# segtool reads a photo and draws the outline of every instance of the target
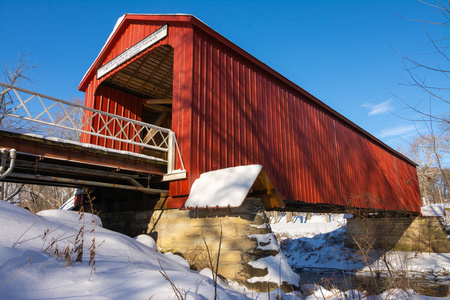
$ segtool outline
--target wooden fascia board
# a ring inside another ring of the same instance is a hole
[[[130,14],[126,14],[121,22],[117,27],[112,36],[94,62],[80,83],[78,87],[79,90],[85,92],[91,79],[95,74],[96,70],[100,67],[106,55],[109,53],[111,46],[115,44],[128,24],[134,21],[148,21],[165,22],[173,24],[180,23],[190,23],[193,16],[189,15],[146,15]]]

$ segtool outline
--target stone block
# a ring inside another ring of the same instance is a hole
[[[359,241],[363,246],[372,245],[378,248],[390,249],[400,251],[446,252],[450,252],[450,241],[447,237],[445,230],[438,217],[415,217],[411,218],[384,218],[362,219],[349,219],[347,225],[347,238],[344,244],[351,247],[357,247],[355,241]]]
[[[236,208],[193,210],[150,210],[131,212],[124,211],[104,214],[112,227],[119,231],[129,234],[146,232],[155,238],[158,248],[162,252],[168,251],[179,254],[185,258],[194,269],[211,268],[207,252],[215,263],[218,254],[220,237],[221,237],[219,268],[219,274],[227,278],[248,285],[247,279],[256,275],[248,273],[249,267],[248,262],[270,255],[278,254],[278,251],[265,251],[258,249],[257,240],[247,237],[252,234],[263,234],[271,232],[269,221],[260,200],[251,199],[245,201],[241,208]],[[266,290],[267,285],[263,285]]]
[[[136,212],[135,217],[136,220],[148,220],[146,221],[150,220],[151,214],[151,212],[149,211],[139,211],[141,212]]]

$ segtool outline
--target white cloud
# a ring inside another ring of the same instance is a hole
[[[408,125],[407,126],[403,126],[391,128],[387,128],[382,130],[380,135],[379,136],[380,138],[387,137],[403,135],[407,134],[411,134],[417,130],[415,125]]]
[[[394,110],[394,108],[391,104],[391,99],[387,100],[378,104],[374,104],[367,102],[364,103],[360,106],[367,109],[369,110],[369,111],[368,115],[371,116],[375,115],[388,113]]]

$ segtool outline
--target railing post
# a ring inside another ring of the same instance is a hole
[[[172,174],[174,170],[175,160],[175,147],[174,132],[170,131],[169,134],[167,160],[168,161],[167,166],[167,174]]]

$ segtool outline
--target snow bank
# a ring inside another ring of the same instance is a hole
[[[56,245],[61,248],[74,245],[75,238],[83,223],[76,212],[56,210],[40,212],[38,215],[0,200],[0,299],[138,299],[175,299],[176,297],[170,283],[161,275],[160,270],[166,273],[185,299],[214,299],[214,288],[210,270],[191,271],[186,261],[180,257],[172,254],[162,254],[156,251],[155,241],[145,234],[134,239],[100,227],[100,221],[96,216],[85,214],[84,225],[85,242],[84,246],[83,261],[66,265],[66,261],[55,256],[52,251]],[[330,252],[331,248],[345,250],[338,240],[341,239],[342,227],[336,227],[334,231],[330,231],[324,234],[318,231],[316,237],[298,237],[291,241],[319,240],[315,249],[306,247],[312,244],[303,243],[301,248],[285,249],[292,258],[298,261],[313,253],[318,253],[317,259],[326,256],[326,251]],[[416,267],[412,270],[430,271],[439,269],[443,272],[450,270],[450,254],[418,254],[405,260]],[[219,281],[218,289],[219,299],[268,299],[267,293],[256,293],[236,284]],[[294,278],[284,277],[277,274],[280,268],[288,267],[281,254],[253,262],[255,267],[268,267],[266,278],[253,278],[252,280],[260,280],[271,279],[277,282],[281,279],[288,282]],[[331,299],[359,299],[361,295],[333,290],[326,290],[318,286],[303,286],[306,299]],[[96,273],[89,279],[91,268],[89,264],[89,248],[94,237],[96,246]],[[408,299],[406,293],[398,290],[390,290],[381,295],[382,299]],[[273,248],[272,235],[254,235],[260,243],[260,248]],[[275,299],[279,293],[283,299],[300,299],[300,294],[287,295],[278,290],[270,292],[270,298]],[[417,295],[409,290],[410,299],[443,299]],[[308,236],[315,231],[308,225],[306,229],[299,229],[294,233],[298,236],[302,230]],[[313,217],[320,230],[319,220],[321,216]],[[53,239],[55,243],[47,251]],[[321,244],[324,240],[328,240],[327,245]]]
[[[83,225],[76,212],[57,210],[40,212],[38,215],[0,200],[0,294],[2,299],[83,299],[87,298],[98,299],[175,299],[174,291],[170,284],[161,274],[162,269],[186,299],[214,299],[214,287],[211,279],[189,269],[188,263],[181,257],[171,254],[162,254],[156,251],[154,246],[148,238],[140,236],[136,240],[121,234],[100,227],[100,220],[95,216],[85,213],[84,230],[83,261],[68,265],[65,260],[53,254],[56,247],[60,249],[75,245],[75,238]],[[244,295],[236,292],[228,286],[218,285],[219,299],[249,299]],[[95,263],[96,271],[90,278],[92,265],[89,265],[89,249],[94,238],[96,247]]]
[[[275,256],[269,256],[261,258],[255,261],[249,262],[252,267],[259,269],[267,269],[268,273],[264,276],[258,277],[253,277],[246,280],[251,283],[260,282],[273,282],[279,284],[285,282],[290,284],[297,285],[299,280],[299,276],[294,272],[292,270],[284,255],[281,252]]]
[[[442,204],[432,204],[427,206],[423,206],[421,209],[421,212],[424,217],[438,216],[442,217],[445,216],[444,210],[445,208],[450,209],[450,203],[446,203]]]
[[[258,259],[258,260],[249,262],[249,265],[255,268],[260,269],[267,270],[266,276],[254,277],[246,280],[251,283],[260,282],[273,282],[279,284],[285,282],[297,286],[300,277],[294,272],[292,270],[286,258],[282,253],[280,248],[273,233],[267,233],[265,234],[255,234],[249,235],[249,238],[255,238],[258,244],[257,249],[265,251],[280,251],[276,256],[272,256],[272,255]]]
[[[289,263],[294,269],[313,268],[319,268],[345,270],[357,270],[365,267],[360,258],[352,250],[344,248],[344,240],[346,233],[346,222],[344,214],[312,214],[311,219],[307,220],[305,212],[293,217],[293,222],[286,222],[286,218],[283,214],[278,218],[278,223],[274,223],[273,219],[271,224],[272,230],[279,240],[281,248]]]
[[[343,214],[331,214],[327,215],[321,214],[313,214],[310,220],[306,220],[307,213],[301,213],[297,216],[294,216],[292,222],[286,222],[286,215],[279,215],[278,224],[272,217],[271,222],[272,231],[278,234],[281,238],[286,237],[292,238],[301,237],[313,237],[317,235],[331,232],[347,224]]]
[[[84,213],[82,215],[76,211],[64,210],[45,210],[37,213],[38,217],[45,217],[45,219],[64,224],[69,225],[78,225],[83,223],[93,223],[97,226],[102,227],[102,223],[100,218],[96,215],[88,213]]]
[[[391,300],[420,300],[443,299],[449,299],[448,297],[444,298],[438,298],[418,295],[415,291],[411,290],[406,291],[398,289],[391,289],[384,292],[380,295],[376,296],[365,295],[365,294],[356,290],[349,290],[344,292],[338,289],[334,289],[328,290],[323,287],[319,285],[313,284],[303,285],[302,288],[303,296],[305,297],[304,300],[344,300],[376,299]]]
[[[410,252],[390,251],[385,254],[385,257],[381,257],[370,265],[371,269],[375,271],[379,271],[382,273],[388,274],[387,262],[391,271],[406,275],[411,277],[418,276],[420,277],[429,275],[435,277],[443,276],[448,278],[450,270],[450,253],[428,253]],[[371,272],[367,266],[357,272],[362,274]]]
[[[156,243],[154,239],[148,235],[144,234],[142,234],[134,238],[137,241],[145,245],[151,249],[152,249],[155,251],[157,251],[157,247]]]

